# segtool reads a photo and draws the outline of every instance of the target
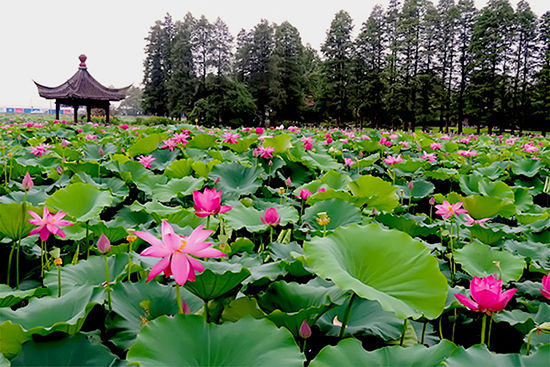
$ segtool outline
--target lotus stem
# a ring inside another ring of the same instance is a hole
[[[270,226],[270,245],[273,241],[273,226]]]
[[[455,307],[454,312],[454,317],[452,327],[452,331],[451,340],[454,344],[455,334],[457,314],[457,311]]]
[[[407,329],[407,323],[408,319],[405,319],[403,325],[400,341],[400,346],[403,346],[403,344],[405,336]]]
[[[488,349],[490,349],[491,341],[491,334],[493,318],[493,314],[492,314],[489,321],[488,335],[487,338],[487,345]]]
[[[485,340],[486,326],[486,314],[484,314],[482,319],[481,332],[481,339],[480,343],[483,344],[485,344]]]
[[[57,269],[58,283],[58,298],[61,297],[61,290],[62,292],[61,285],[61,266],[59,265],[57,265]]]
[[[11,249],[9,254],[7,272],[7,284],[9,287],[10,283],[11,267],[12,259],[15,248],[15,244],[13,242],[11,248]]]
[[[210,224],[210,217],[208,214],[206,224],[206,228],[204,229],[209,230]]]
[[[427,322],[429,321],[425,320],[423,324],[423,326],[421,336],[421,344],[424,344],[425,334],[427,326]]]
[[[351,307],[356,297],[356,293],[352,293],[351,297],[350,298],[346,309],[345,312],[341,327],[340,329],[339,338],[342,339],[345,333],[345,330],[348,323],[349,322]]]
[[[106,255],[103,255],[105,264],[105,268],[106,286],[107,298],[108,304],[108,308],[109,312],[112,312],[111,293],[110,283],[109,270],[108,262],[107,257]]]
[[[440,340],[443,340],[444,339],[442,329],[442,314],[439,318],[438,327],[439,332]]]
[[[300,210],[299,221],[300,226],[302,223],[303,208],[304,206],[304,199],[302,199],[301,202]]]
[[[21,227],[18,238],[16,256],[16,288],[19,289],[20,278],[19,271],[19,260],[20,250],[21,238],[21,234],[24,228],[25,224],[26,208],[26,203],[27,191],[26,189],[23,198],[22,207]]]
[[[132,256],[131,254],[132,250],[132,241],[129,241],[128,254],[128,274],[127,279],[129,283],[130,281],[131,272]]]
[[[180,285],[176,283],[176,300],[178,307],[179,312],[180,314],[184,314],[183,306],[181,300],[180,287],[181,287]],[[206,309],[206,303],[205,305],[205,311]]]
[[[528,355],[529,353],[532,337],[533,331],[534,333],[537,329],[536,327],[532,329],[531,329],[528,334],[528,338],[527,343],[525,354]]]
[[[41,276],[43,279],[44,275],[44,266],[45,260],[44,262],[45,252],[45,241],[43,241],[41,240]]]
[[[17,244],[16,257],[16,288],[19,289],[20,279],[19,262],[20,246],[21,242],[21,238],[20,237]]]

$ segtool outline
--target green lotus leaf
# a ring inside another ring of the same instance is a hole
[[[156,133],[145,137],[138,139],[128,148],[127,152],[130,156],[143,155],[149,154],[155,150],[161,141],[168,139],[168,135],[165,133]]]
[[[19,354],[22,348],[22,344],[26,341],[31,338],[21,327],[21,325],[8,321],[4,322],[0,323],[0,355],[3,355],[8,358],[12,358]]]
[[[127,356],[127,360],[142,367],[155,366],[255,366],[290,366],[302,367],[304,359],[292,337],[287,331],[277,328],[268,321],[246,318],[233,323],[227,323],[220,325],[206,323],[202,317],[191,315],[178,315],[173,318],[161,317],[149,323],[138,335],[137,341],[130,349]]]
[[[224,214],[224,218],[232,229],[237,230],[245,227],[250,232],[258,232],[266,230],[267,226],[261,221],[260,216],[264,216],[264,210],[261,211],[252,207],[244,207],[241,203],[231,202],[230,204],[233,208],[228,212]],[[272,203],[265,203],[266,206],[275,208],[281,218],[280,226],[284,226],[289,223],[298,221],[298,213],[295,208]]]
[[[507,218],[515,214],[516,210],[513,199],[511,200],[488,196],[475,195],[464,198],[464,207],[472,217],[477,219],[493,217],[497,215]]]
[[[214,167],[208,176],[214,180],[219,179],[218,187],[223,191],[222,199],[237,199],[241,196],[254,193],[261,185],[261,182],[259,178],[262,171],[259,167],[247,167],[235,162],[225,162]]]
[[[189,142],[186,146],[186,148],[190,148],[205,149],[213,147],[216,145],[216,140],[219,138],[215,135],[214,135],[203,133],[199,133],[201,134],[196,134]]]
[[[402,186],[401,188],[406,198],[421,199],[426,197],[432,194],[435,190],[435,186],[431,182],[423,180],[414,180],[416,181],[411,181],[413,185],[412,191],[408,185]]]
[[[48,289],[42,288],[36,288],[25,290],[19,290],[13,289],[7,285],[3,284],[0,284],[0,308],[5,307],[9,307],[13,306],[17,304],[23,300],[35,297],[40,297],[49,293]]]
[[[11,365],[9,361],[4,355],[0,354],[0,367],[10,367],[10,365]]]
[[[102,210],[112,204],[113,198],[109,191],[102,191],[93,185],[88,183],[74,183],[56,191],[46,200],[46,205],[67,213],[80,221],[84,222],[98,217]]]
[[[330,170],[324,175],[316,181],[330,188],[338,191],[342,190],[346,191],[351,180],[350,176],[333,170]]]
[[[353,302],[349,312],[349,320],[346,328],[344,337],[355,335],[374,335],[386,341],[398,339],[402,333],[403,321],[399,319],[392,313],[383,310],[378,302],[360,298],[356,298]],[[348,305],[347,302],[330,310],[322,315],[317,322],[321,330],[331,336],[339,336],[341,328],[340,324],[334,325],[335,316],[338,321],[342,322]]]
[[[7,322],[18,324],[21,329],[29,335],[36,334],[43,335],[47,335],[57,331],[63,332],[69,334],[73,334],[79,331],[83,324],[88,314],[98,301],[97,292],[90,288],[84,287],[76,288],[61,297],[49,296],[51,297],[35,298],[30,300],[28,305],[14,311],[8,308],[4,308],[0,309],[0,326]]]
[[[439,227],[435,224],[425,224],[424,221],[429,218],[424,215],[414,215],[407,213],[399,215],[389,214],[380,214],[376,216],[377,221],[390,228],[395,229],[407,233],[413,237],[423,236],[427,236],[431,234],[437,234]]]
[[[457,350],[458,347],[445,339],[435,346],[429,348],[419,345],[415,345],[411,347],[405,348],[398,346],[385,347],[380,349],[368,352],[364,350],[359,340],[355,339],[346,339],[333,346],[328,346],[322,349],[309,366],[314,367],[353,366],[371,366],[375,367],[398,366],[402,367],[411,366],[441,366],[444,361]]]
[[[280,134],[270,138],[265,138],[262,145],[265,147],[272,147],[275,149],[274,152],[275,154],[279,154],[287,152],[291,147],[291,135],[285,134]]]
[[[423,176],[427,178],[431,178],[439,180],[444,180],[455,179],[460,176],[459,175],[457,170],[452,168],[436,168],[438,169],[431,170],[427,170],[423,172]]]
[[[176,160],[170,163],[170,164],[165,170],[163,174],[170,178],[182,178],[188,176],[193,172],[192,167],[193,160],[189,159],[179,159],[181,160]]]
[[[201,189],[203,183],[203,179],[198,179],[191,177],[185,177],[180,179],[173,179],[169,180],[166,184],[157,184],[154,188],[152,194],[153,199],[162,202],[168,202],[174,198],[181,197],[192,194],[193,191]]]
[[[511,252],[510,253],[521,256],[527,260],[531,264],[533,264],[539,268],[546,269],[550,268],[550,248],[547,244],[529,241],[521,242],[511,240],[513,241],[506,241],[504,244],[504,248]]]
[[[306,151],[301,147],[292,147],[290,151],[292,159],[301,163],[307,167],[312,170],[319,170],[323,171],[334,170],[338,170],[342,168],[342,164],[337,162],[332,156],[323,151],[320,152]]]
[[[29,204],[24,205],[19,203],[2,203],[0,206],[0,236],[4,236],[14,240],[14,241],[26,236],[35,226],[27,222],[31,217],[27,211],[32,209],[38,212],[39,210],[28,205]],[[38,213],[42,216],[42,212]]]
[[[96,287],[101,287],[105,280],[105,265],[103,256],[92,256],[86,260],[81,260],[77,264],[62,266],[61,271],[62,295],[71,292],[74,288],[83,289],[81,288],[92,289]],[[111,281],[119,276],[124,275],[126,266],[128,263],[128,254],[118,254],[107,258],[108,262],[110,278]],[[44,280],[44,285],[49,288],[52,294],[57,294],[58,284],[57,270],[54,269],[46,273]]]
[[[357,197],[363,198],[368,207],[375,208],[380,211],[386,211],[390,212],[399,205],[399,199],[396,193],[396,188],[390,183],[378,177],[367,175],[365,175],[350,183],[349,186],[353,195]]]
[[[260,306],[268,315],[266,316],[278,326],[283,326],[290,330],[296,338],[298,336],[298,332],[303,321],[307,321],[309,325],[312,325],[318,317],[328,310],[335,302],[342,303],[343,301],[342,296],[344,292],[334,285],[316,278],[305,284],[299,284],[294,282],[278,281],[271,284],[263,295],[257,300]]]
[[[246,152],[250,150],[250,146],[256,142],[258,140],[254,137],[249,137],[247,138],[242,138],[238,139],[238,142],[233,144],[223,143],[222,145],[227,147],[231,149],[233,151],[238,153],[242,153]]]
[[[455,261],[462,266],[462,268],[472,276],[484,277],[492,274],[496,274],[506,282],[513,280],[519,280],[522,276],[525,265],[523,258],[515,256],[506,251],[498,251],[490,246],[474,241],[473,243],[466,245],[462,248],[455,251]]]
[[[115,334],[111,340],[114,344],[123,349],[127,349],[133,344],[140,329],[150,321],[162,315],[174,315],[178,313],[175,288],[170,286],[164,286],[155,282],[148,283],[118,283],[113,286],[112,299],[112,305],[115,315],[112,321],[108,322],[108,329],[112,330]],[[191,313],[195,313],[203,306],[203,302],[197,297],[185,289],[181,289],[182,295],[182,299],[189,307]]]
[[[333,230],[341,226],[361,222],[362,218],[360,210],[355,206],[349,202],[337,199],[326,200],[317,202],[312,206],[306,209],[303,218],[303,222],[307,223],[316,230],[323,230],[323,226],[318,224],[316,219],[317,219],[319,213],[325,213],[329,216],[330,221],[326,226],[326,230]]]
[[[264,312],[259,309],[256,299],[252,297],[241,297],[231,301],[224,309],[221,317],[223,321],[235,322],[245,317],[252,317],[256,319],[261,319],[266,316]]]
[[[436,259],[430,255],[428,250],[423,244],[404,233],[394,230],[385,230],[375,223],[367,226],[353,225],[336,229],[330,236],[314,238],[304,244],[306,261],[318,276],[330,279],[340,288],[353,291],[362,298],[377,300],[386,311],[394,312],[400,318],[412,317],[417,318],[423,314],[430,319],[436,318],[442,313],[447,295],[447,280],[440,271]]]
[[[515,161],[511,162],[511,168],[512,172],[516,175],[521,175],[529,177],[535,176],[543,165],[540,161],[531,159],[519,158]]]
[[[242,281],[250,275],[250,271],[241,265],[224,262],[207,261],[203,263],[206,269],[201,273],[196,275],[196,281],[189,281],[184,285],[188,290],[199,297],[203,300],[211,300],[221,296],[233,290],[240,285]]]
[[[192,163],[192,167],[198,177],[207,178],[209,174],[215,166],[221,163],[221,161],[216,159],[213,159],[205,163],[201,161],[196,161]]]
[[[11,361],[11,366],[55,367],[68,366],[66,367],[83,366],[113,366],[115,362],[118,358],[110,352],[108,348],[101,344],[92,342],[83,334],[78,333],[59,340],[40,342],[30,341],[24,344],[22,351],[16,358]]]
[[[533,367],[543,366],[548,364],[548,357],[550,354],[550,344],[539,348],[536,352],[529,355],[509,354],[497,354],[489,351],[485,345],[475,345],[467,349],[461,347],[445,361],[446,366],[453,367],[471,366],[476,365],[483,366],[516,367],[516,366]]]

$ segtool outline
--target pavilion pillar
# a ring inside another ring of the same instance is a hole
[[[78,110],[79,106],[78,105],[74,105],[73,107],[74,111],[74,122],[77,123],[78,121]]]
[[[105,109],[105,111],[106,121],[105,119],[106,124],[109,124],[110,122],[110,105],[109,101],[107,101]]]
[[[59,120],[60,108],[60,104],[57,100],[55,104],[56,110],[56,120]]]
[[[90,122],[91,120],[91,107],[88,103],[88,105],[86,105],[87,115],[87,122]]]

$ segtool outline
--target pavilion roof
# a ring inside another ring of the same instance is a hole
[[[92,77],[88,71],[85,63],[86,59],[86,55],[80,55],[79,58],[81,62],[78,71],[72,77],[62,84],[56,87],[48,87],[35,82],[40,96],[47,99],[74,99],[89,100],[112,101],[118,101],[123,99],[127,96],[127,92],[131,85],[123,88],[109,88],[104,86]]]

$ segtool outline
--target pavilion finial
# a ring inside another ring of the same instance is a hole
[[[80,63],[79,67],[84,69],[86,68],[86,64],[85,61],[87,60],[87,56],[83,54],[82,53],[79,57]]]

